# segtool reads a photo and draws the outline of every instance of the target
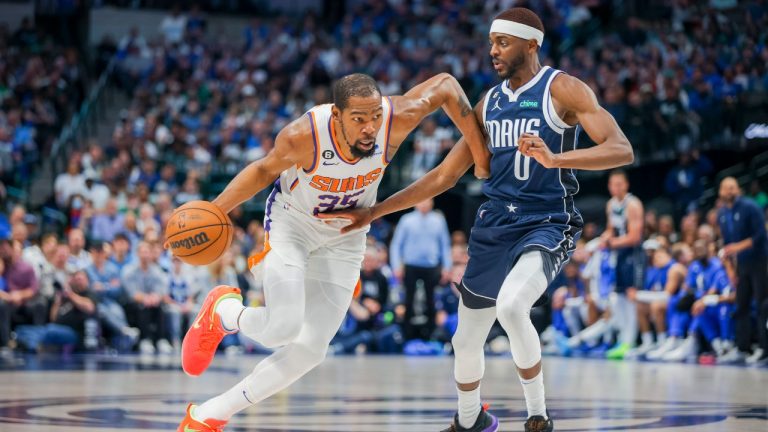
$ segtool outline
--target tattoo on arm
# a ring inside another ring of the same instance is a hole
[[[461,109],[460,114],[463,117],[465,117],[471,114],[472,114],[473,110],[471,106],[465,96],[461,95],[458,102]]]

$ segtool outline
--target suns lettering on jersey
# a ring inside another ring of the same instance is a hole
[[[377,168],[365,174],[342,179],[318,175],[314,175],[311,179],[309,185],[314,188],[322,192],[343,193],[362,189],[372,184],[378,179],[382,172],[382,168]]]

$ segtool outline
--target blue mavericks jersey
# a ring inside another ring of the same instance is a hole
[[[730,282],[724,267],[718,258],[713,257],[709,259],[707,267],[703,266],[698,260],[693,261],[689,267],[686,279],[686,285],[695,291],[696,298],[700,298],[708,293],[709,290],[713,288],[720,294],[728,294],[731,290]]]
[[[570,126],[560,119],[553,106],[550,91],[551,82],[561,71],[544,66],[530,81],[513,92],[506,80],[491,89],[484,98],[484,124],[489,137],[489,148],[492,154],[490,179],[485,181],[483,191],[490,199],[512,203],[525,213],[527,205],[539,209],[542,203],[560,204],[566,213],[573,212],[572,196],[578,191],[578,183],[572,169],[546,169],[531,158],[523,155],[518,150],[518,139],[524,132],[539,136],[555,154],[576,149],[580,126]]]
[[[646,274],[646,278],[645,289],[651,291],[664,291],[668,278],[669,271],[676,262],[674,260],[670,260],[668,264],[663,267],[659,268],[652,266],[647,269]]]

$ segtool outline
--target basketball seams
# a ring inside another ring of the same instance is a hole
[[[216,212],[205,208],[197,207],[180,208],[175,211],[196,211],[208,213],[212,215],[217,219],[219,223],[212,224],[208,224],[187,229],[175,233],[171,236],[167,237],[167,241],[173,241],[171,240],[179,235],[202,229],[219,226],[221,228],[217,236],[209,244],[193,253],[183,255],[173,254],[180,258],[186,258],[193,257],[207,250],[218,242],[227,229],[227,241],[212,262],[220,258],[226,250],[231,244],[229,234],[232,229],[232,225],[228,216],[212,203],[207,203],[214,206]],[[184,205],[191,204],[191,202]]]
[[[225,222],[226,223],[222,223],[203,225],[187,229],[186,230],[177,232],[171,236],[166,239],[170,241],[173,238],[181,234],[187,233],[187,232],[196,230],[204,228],[207,228],[219,226],[228,226],[229,224]]]

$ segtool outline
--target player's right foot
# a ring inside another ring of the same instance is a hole
[[[554,430],[553,421],[547,410],[547,417],[545,420],[544,416],[536,415],[528,418],[525,424],[525,432],[553,432]]]
[[[222,325],[220,316],[216,313],[216,307],[220,301],[229,298],[236,298],[242,302],[242,297],[238,288],[221,285],[214,288],[207,296],[200,311],[185,336],[182,343],[182,368],[188,375],[197,376],[203,373],[211,363],[217,348],[223,337],[234,332],[226,331]]]
[[[177,429],[177,432],[223,432],[227,422],[213,419],[207,419],[204,421],[198,421],[192,417],[192,412],[196,406],[190,403],[187,408],[185,417],[182,421]]]
[[[454,420],[451,426],[440,432],[494,432],[498,431],[499,424],[497,418],[487,412],[486,406],[484,406],[481,411],[474,425],[470,428],[464,428],[459,424],[458,413],[455,415]]]

